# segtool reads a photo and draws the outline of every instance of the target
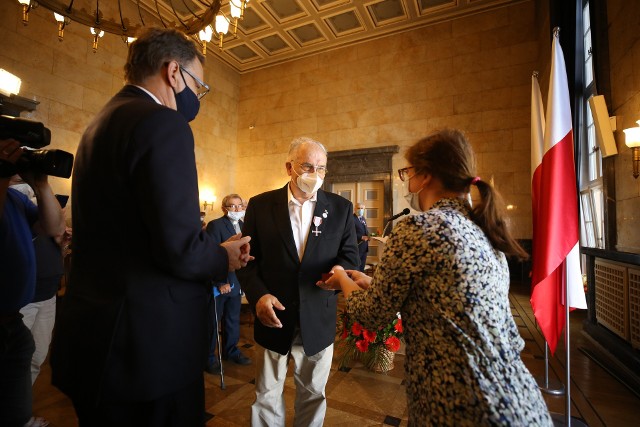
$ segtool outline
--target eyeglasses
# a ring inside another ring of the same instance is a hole
[[[410,169],[414,169],[413,165],[405,168],[398,169],[398,172],[400,180],[404,182],[405,181],[411,178],[408,173]]]
[[[293,162],[300,166],[303,172],[308,173],[316,172],[321,175],[325,175],[327,173],[327,169],[326,166],[323,166],[313,165],[309,163],[305,163]]]
[[[197,77],[191,72],[187,69],[180,65],[181,74],[183,71],[193,78],[193,79],[198,85],[196,95],[198,99],[199,100],[203,98],[210,90],[210,86],[205,83]],[[184,80],[184,76],[183,74],[183,78]]]
[[[244,209],[244,205],[240,204],[241,205],[225,205],[225,208],[229,209],[227,210],[232,210],[232,209],[236,211]]]

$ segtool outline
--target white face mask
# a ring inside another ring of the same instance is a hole
[[[323,183],[323,178],[319,176],[317,172],[311,173],[303,173],[302,175],[298,175],[296,182],[297,186],[304,192],[308,194],[312,194],[316,193]],[[292,165],[292,170],[296,173]]]
[[[358,209],[357,214],[359,217],[363,217],[365,212],[365,209]]]
[[[228,210],[227,215],[232,221],[238,221],[243,220],[243,219],[245,215],[245,211],[229,211]]]
[[[419,194],[422,188],[417,192],[413,193],[414,192],[409,191],[409,182],[411,178],[404,182],[405,191],[404,198],[409,204],[412,209],[417,211],[422,212],[420,205]]]

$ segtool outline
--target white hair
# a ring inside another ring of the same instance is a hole
[[[325,156],[328,154],[327,150],[323,144],[311,138],[307,137],[297,137],[291,142],[288,153],[288,158],[290,161],[294,160],[294,157],[297,153],[300,147],[306,144],[312,144],[318,147],[324,152]]]

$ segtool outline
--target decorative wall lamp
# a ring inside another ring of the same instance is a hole
[[[94,36],[93,39],[92,48],[94,53],[96,53],[97,52],[99,39],[100,38],[104,36],[104,31],[93,27],[91,27],[90,30],[91,34]]]
[[[632,151],[633,172],[633,176],[637,179],[640,174],[640,119],[637,122],[639,126],[626,129],[624,129],[625,137],[625,143]]]
[[[212,189],[208,187],[201,187],[200,195],[199,197],[203,207],[203,211],[207,211],[207,207],[209,210],[213,210],[213,207],[217,199]]]
[[[54,12],[54,17],[55,19],[58,23],[58,38],[61,43],[63,40],[64,34],[64,30],[66,26],[66,25],[70,23],[70,20],[63,15]]]

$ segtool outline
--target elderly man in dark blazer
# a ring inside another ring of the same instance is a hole
[[[53,383],[71,398],[81,425],[102,426],[202,426],[204,422],[204,389],[203,374],[208,346],[207,311],[210,279],[225,280],[228,271],[240,268],[249,260],[248,237],[219,244],[202,229],[199,218],[199,197],[193,135],[188,122],[194,119],[207,88],[203,81],[203,58],[196,43],[176,29],[149,29],[130,45],[125,74],[128,84],[108,102],[89,125],[82,138],[77,153],[72,185],[73,259],[70,284],[62,303],[51,354]]]
[[[252,407],[252,426],[284,426],[285,414],[283,390],[289,358],[293,360],[296,395],[294,426],[322,426],[326,410],[325,388],[331,365],[336,327],[336,312],[337,294],[321,289],[315,284],[335,268],[355,269],[359,265],[351,203],[342,197],[319,190],[326,172],[327,152],[323,145],[309,138],[298,138],[291,143],[285,169],[291,179],[283,188],[255,196],[250,200],[242,233],[252,236],[252,255],[256,258],[237,273],[243,288],[256,313],[254,332],[255,339],[260,348],[257,354],[256,400]]]
[[[225,281],[212,283],[218,290],[212,294],[210,313],[210,324],[213,329],[210,342],[209,356],[206,371],[212,374],[219,374],[221,370],[220,365],[215,353],[218,342],[217,328],[222,319],[224,327],[224,333],[222,339],[222,351],[220,356],[224,359],[242,365],[251,365],[251,359],[244,355],[237,346],[240,334],[241,288],[235,273],[230,271]],[[224,215],[207,223],[206,232],[217,242],[223,242],[241,232],[245,210],[242,198],[237,194],[229,194],[223,198],[221,206]]]

